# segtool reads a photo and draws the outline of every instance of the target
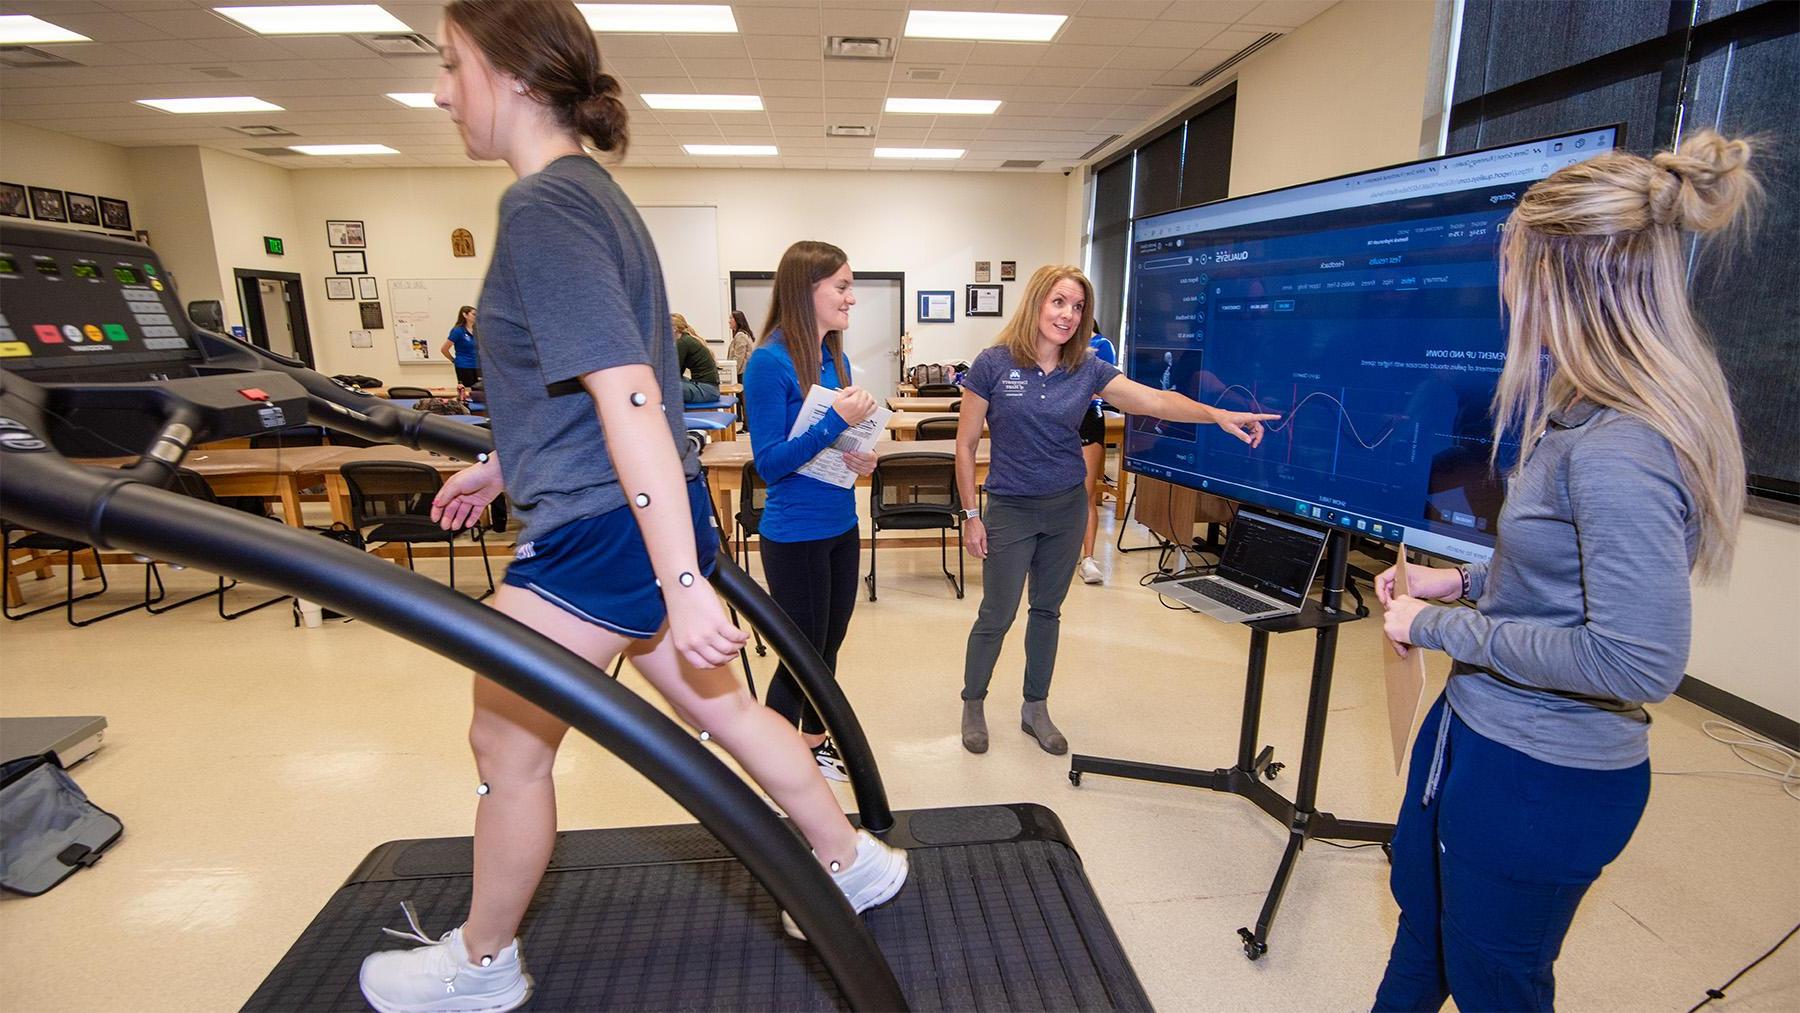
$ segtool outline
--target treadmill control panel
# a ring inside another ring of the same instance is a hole
[[[32,237],[36,241],[20,242],[10,235],[0,246],[0,359],[6,369],[27,372],[73,368],[87,370],[135,364],[176,367],[165,375],[185,375],[202,356],[189,337],[187,320],[176,303],[174,292],[147,246],[75,235],[67,248],[50,245],[54,240]],[[146,378],[159,370],[141,370]]]

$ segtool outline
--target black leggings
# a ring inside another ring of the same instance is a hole
[[[844,639],[858,594],[860,555],[860,527],[854,527],[839,536],[809,541],[783,543],[762,539],[761,553],[770,594],[814,646],[835,678],[837,652]],[[807,734],[822,734],[827,730],[784,662],[770,682],[765,704]]]

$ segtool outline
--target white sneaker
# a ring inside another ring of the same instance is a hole
[[[518,940],[490,958],[485,966],[470,961],[458,926],[434,941],[422,931],[409,901],[401,906],[413,931],[409,934],[386,928],[388,934],[426,944],[412,949],[382,951],[368,955],[361,965],[360,986],[366,1001],[379,1013],[425,1013],[429,1011],[459,1011],[463,1013],[500,1013],[522,1006],[531,995],[532,981],[524,972]]]
[[[850,867],[833,873],[832,878],[845,895],[855,912],[859,913],[887,902],[899,893],[907,878],[909,867],[906,851],[888,845],[865,830],[858,830],[855,859]],[[785,910],[781,916],[783,928],[789,936],[803,941],[806,937]]]
[[[1078,574],[1086,584],[1095,585],[1103,583],[1104,576],[1095,559],[1090,556],[1083,559],[1078,568]]]
[[[811,751],[823,776],[830,781],[849,782],[849,775],[832,739],[828,738]]]

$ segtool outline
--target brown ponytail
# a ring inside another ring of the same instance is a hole
[[[534,99],[554,111],[562,125],[589,140],[596,149],[622,155],[628,143],[627,112],[619,98],[619,81],[601,70],[601,58],[593,33],[573,3],[563,0],[454,0],[445,8],[445,19],[475,43],[494,68],[520,81]]]

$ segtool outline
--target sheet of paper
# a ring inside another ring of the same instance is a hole
[[[885,433],[887,421],[893,412],[878,406],[875,413],[860,423],[847,429],[833,442],[800,469],[801,473],[818,480],[850,489],[855,485],[858,476],[844,463],[844,451],[871,451],[876,443]],[[789,434],[789,439],[795,438],[810,429],[831,407],[839,392],[819,385],[813,385]]]
[[[1384,677],[1396,776],[1402,772],[1411,735],[1423,699],[1425,684],[1425,651],[1417,646],[1408,647],[1405,658],[1396,654],[1393,643],[1383,636],[1380,648],[1382,652]],[[1406,549],[1403,543],[1399,549],[1393,592],[1395,596],[1409,594],[1407,578]]]

